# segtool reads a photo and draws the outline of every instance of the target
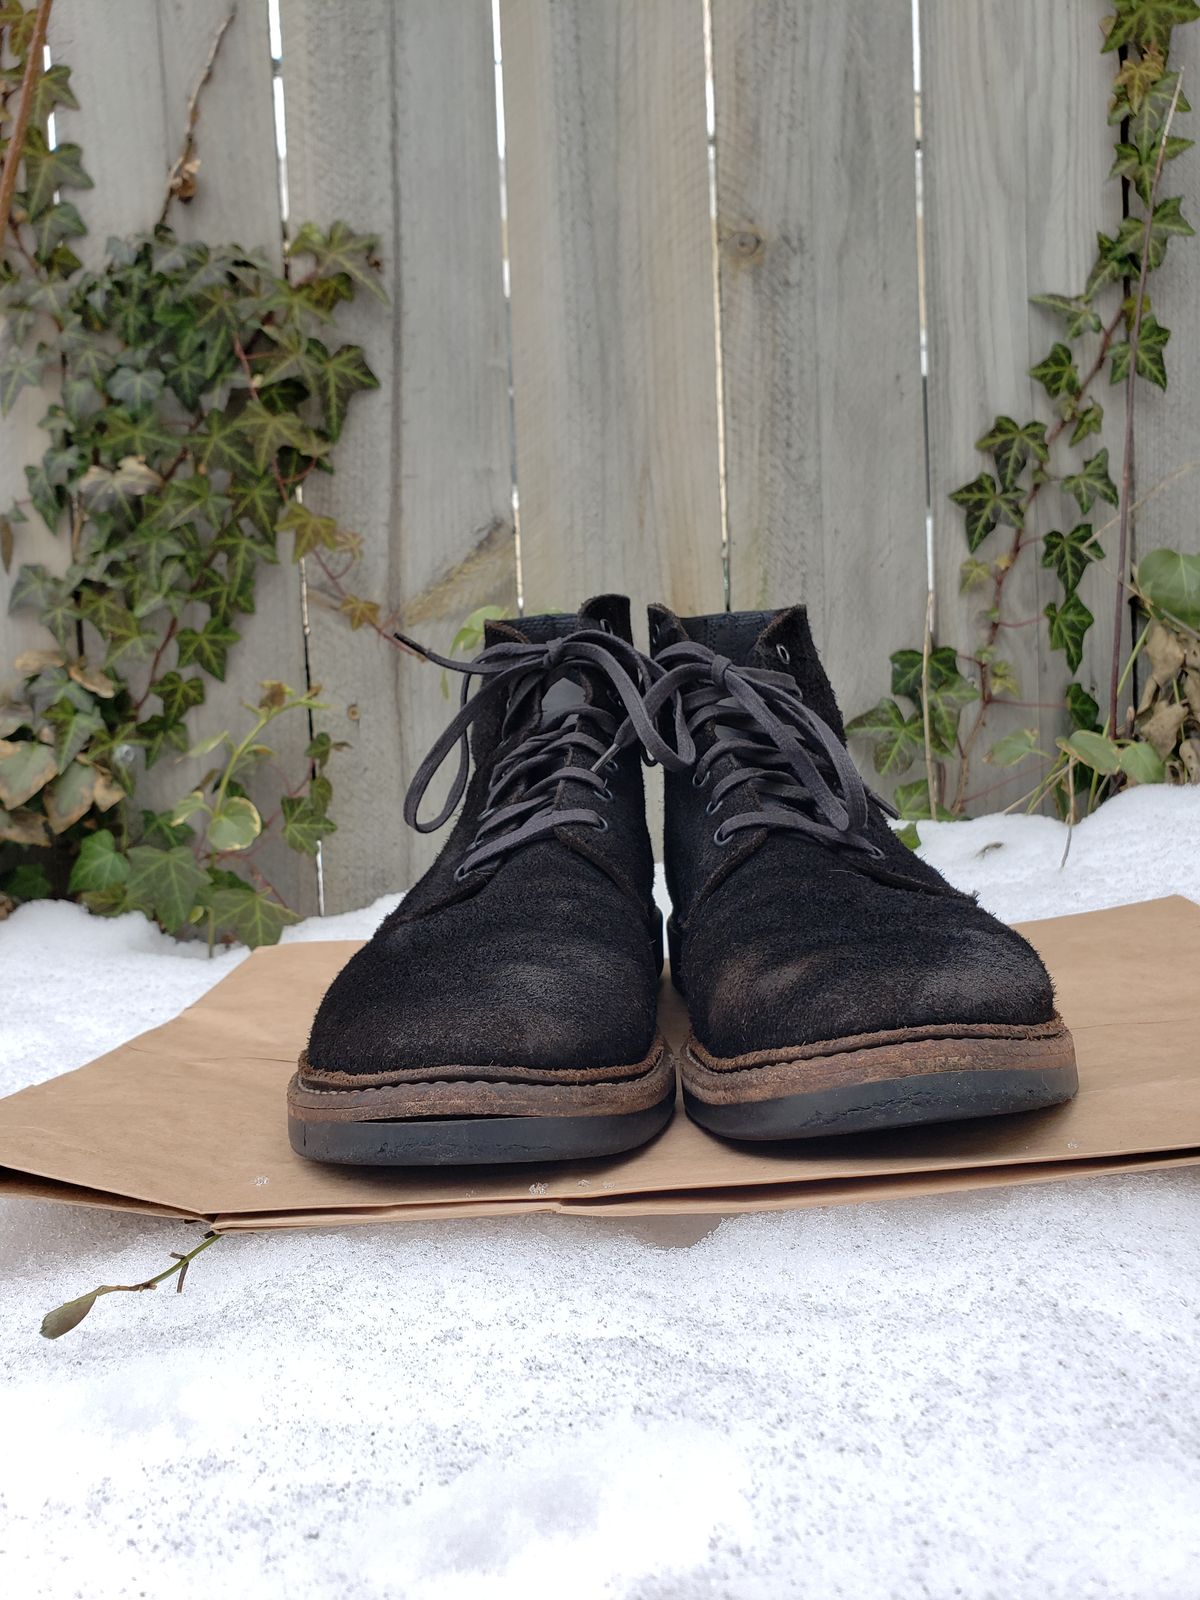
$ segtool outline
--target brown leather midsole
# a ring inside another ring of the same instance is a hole
[[[323,1073],[309,1067],[304,1054],[288,1089],[289,1115],[303,1121],[370,1121],[416,1117],[617,1115],[642,1111],[660,1103],[675,1088],[675,1059],[659,1034],[649,1055],[640,1063],[604,1069],[531,1069],[490,1066],[446,1066],[362,1088],[343,1087],[354,1076],[342,1073]]]
[[[1032,1027],[950,1024],[883,1032],[729,1058],[714,1057],[692,1036],[681,1060],[681,1074],[687,1092],[713,1105],[760,1101],[857,1084],[976,1070],[1046,1071],[1075,1065],[1074,1041],[1060,1017]]]

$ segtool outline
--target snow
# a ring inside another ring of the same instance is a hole
[[[191,1597],[636,1600],[873,1600],[887,1598],[1190,1600],[1200,1594],[1197,1325],[1200,1308],[1200,1172],[1182,1172],[724,1220],[625,1223],[548,1217],[227,1236],[194,1263],[184,1295],[108,1296],[77,1331],[52,1345],[36,1331],[45,1309],[97,1283],[141,1279],[195,1234],[176,1223],[13,1200],[0,1206],[0,1592],[17,1597]],[[0,1092],[61,1072],[176,1013],[243,957],[176,945],[136,915],[105,923],[65,904],[33,904],[0,925]],[[1200,793],[1148,788],[1127,792],[1077,828],[1063,869],[1064,827],[1047,819],[1015,817],[921,826],[925,855],[1013,921],[1178,892],[1200,901]],[[365,937],[395,900],[290,930],[290,938]]]

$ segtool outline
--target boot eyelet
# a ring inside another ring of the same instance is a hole
[[[496,808],[493,806],[489,806],[479,813],[479,820],[482,821],[489,819],[494,813]]]
[[[716,813],[722,803],[718,800],[714,799],[708,802],[704,809],[704,814],[711,817]]]
[[[607,782],[598,793],[600,799],[606,802],[612,802],[613,798],[613,793]]]
[[[713,832],[713,843],[719,847],[727,845],[730,841],[730,835],[726,832],[724,822]]]
[[[601,770],[612,775],[618,775],[619,771],[619,765],[617,760],[614,758],[605,763]]]
[[[776,651],[778,658],[784,663],[790,663],[790,653],[786,646],[782,644],[776,644]]]
[[[609,824],[607,818],[599,817],[594,824],[598,832],[606,834],[609,830]]]
[[[691,781],[693,788],[698,790],[706,787],[711,777],[711,768],[700,777],[698,769],[694,770],[691,777]]]
[[[455,883],[460,884],[470,875],[472,868],[464,862],[460,862],[458,866],[454,869],[453,878]]]

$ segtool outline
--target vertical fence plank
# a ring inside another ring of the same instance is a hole
[[[368,0],[339,10],[336,27],[321,0],[283,0],[282,14],[290,208],[294,221],[343,219],[361,231],[379,233],[389,309],[367,301],[348,309],[341,324],[367,351],[382,388],[360,399],[337,450],[335,476],[306,490],[306,499],[364,538],[364,553],[348,581],[361,595],[377,600],[421,640],[444,651],[467,614],[487,602],[515,609],[516,594],[491,16],[487,0],[443,5],[437,0]],[[314,574],[309,574],[310,664],[329,704],[324,725],[352,745],[333,770],[339,830],[324,849],[326,902],[332,911],[355,906],[412,882],[441,842],[409,834],[399,816],[404,789],[429,744],[451,714],[436,669],[399,653],[365,630],[353,634]]]
[[[910,0],[853,0],[838,7],[797,6],[786,0],[713,0],[713,27],[719,256],[731,599],[738,608],[804,603],[846,715],[862,711],[889,689],[889,651],[920,639],[926,596],[924,450],[919,356]]]
[[[717,610],[724,604],[718,466],[713,285],[708,189],[703,14],[700,0],[616,0],[600,5],[583,0],[501,0],[506,117],[516,446],[526,609],[572,608],[588,595],[612,589],[630,593],[636,610],[650,599],[665,599],[681,612]]]
[[[151,229],[162,211],[169,171],[183,147],[190,103],[223,23],[233,13],[200,103],[197,139],[200,162],[197,197],[188,205],[172,204],[167,220],[182,237],[263,248],[277,262],[282,249],[266,0],[130,0],[119,7],[97,7],[84,0],[58,0],[52,13],[49,40],[52,57],[69,65],[80,109],[59,114],[58,137],[80,143],[95,187],[74,197],[90,229],[81,253],[89,265],[99,265],[107,238]],[[256,700],[260,680],[278,677],[302,689],[306,675],[300,583],[286,555],[280,567],[263,569],[257,583],[255,614],[242,622],[243,639],[231,654],[228,682],[208,682],[206,703],[188,718],[193,730],[245,729],[243,702]],[[288,904],[306,914],[317,907],[314,862],[271,839],[255,860]],[[155,809],[175,803],[211,762],[164,757],[139,780],[138,801]],[[307,722],[298,712],[276,724],[272,744],[279,766],[294,782],[303,777]],[[278,787],[274,777],[258,796],[273,809]]]
[[[1135,408],[1136,452],[1136,498],[1144,503],[1134,519],[1135,556],[1164,546],[1188,553],[1200,553],[1200,302],[1200,237],[1172,240],[1163,266],[1148,287],[1156,317],[1172,331],[1166,351],[1169,387],[1165,393],[1145,383],[1139,387]],[[1176,29],[1169,66],[1182,70],[1185,91],[1196,111],[1178,119],[1173,133],[1200,139],[1200,21]],[[1159,195],[1183,195],[1183,215],[1200,231],[1200,145],[1165,166]]]
[[[1120,221],[1120,185],[1104,183],[1113,154],[1105,123],[1113,58],[1100,56],[1099,14],[1092,0],[1067,0],[1049,7],[1036,0],[985,0],[967,7],[954,0],[921,0],[928,315],[930,344],[929,435],[939,642],[969,653],[982,641],[979,615],[991,591],[960,592],[960,568],[967,551],[960,512],[946,497],[987,465],[972,445],[998,413],[1024,420],[1048,415],[1046,395],[1027,373],[1062,333],[1058,319],[1028,303],[1035,292],[1079,292],[1094,259],[1096,230],[1112,233]],[[1062,592],[1035,544],[1023,553],[1004,589],[1004,618],[1011,625],[1001,628],[997,654],[1013,662],[1024,706],[996,706],[972,763],[971,789],[990,791],[977,808],[996,811],[1028,791],[1037,776],[1031,761],[1008,776],[979,759],[995,738],[1022,727],[1037,727],[1041,749],[1050,751],[1066,724],[1062,703],[1069,672],[1062,653],[1050,652],[1042,610]],[[1097,564],[1081,584],[1080,595],[1099,620],[1087,637],[1079,679],[1102,703],[1108,676],[1113,588],[1111,569]],[[1075,503],[1048,484],[1030,510],[1029,539],[1080,521]],[[1089,440],[1087,454],[1107,444],[1114,472],[1119,470],[1123,417],[1121,394],[1103,377],[1096,390],[1105,411],[1104,433]],[[980,553],[994,559],[1007,549],[1011,530],[999,529]],[[1064,435],[1050,465],[1068,471]],[[1104,522],[1110,508],[1096,504],[1094,522]]]

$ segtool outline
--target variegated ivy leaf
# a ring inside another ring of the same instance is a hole
[[[1044,613],[1049,623],[1049,634],[1052,648],[1064,650],[1071,672],[1076,671],[1081,663],[1083,639],[1094,620],[1093,615],[1080,598],[1077,591],[1073,591],[1065,599],[1061,606],[1051,603],[1046,606]]]
[[[1071,446],[1075,447],[1091,434],[1100,432],[1103,424],[1103,409],[1097,402],[1091,402],[1078,413],[1069,441]]]
[[[1103,558],[1104,552],[1094,538],[1091,523],[1081,523],[1066,533],[1054,530],[1048,532],[1043,542],[1042,566],[1055,570],[1066,593],[1074,591],[1091,561]]]
[[[1173,28],[1200,18],[1200,6],[1193,0],[1115,0],[1114,8],[1115,14],[1106,35],[1103,51],[1108,52],[1133,44],[1142,52],[1153,50],[1164,56],[1169,46]]]
[[[1057,313],[1065,319],[1067,339],[1074,339],[1086,332],[1099,332],[1101,327],[1100,317],[1083,299],[1073,296],[1049,293],[1031,296],[1031,302]]]
[[[1081,382],[1072,352],[1068,346],[1060,342],[1056,342],[1049,353],[1040,363],[1029,369],[1029,375],[1042,384],[1051,399],[1076,395],[1080,392]]]
[[[1143,316],[1138,333],[1136,356],[1136,373],[1165,390],[1168,386],[1164,354],[1165,347],[1171,336],[1170,330],[1162,326],[1151,312]],[[1128,340],[1112,345],[1110,382],[1114,384],[1127,380],[1130,364],[1131,346]]]
[[[1115,506],[1119,504],[1119,494],[1108,473],[1108,448],[1103,448],[1090,458],[1086,459],[1080,472],[1066,476],[1062,481],[1062,490],[1074,496],[1082,513],[1087,514],[1097,497]]]
[[[990,474],[981,473],[976,479],[954,491],[948,498],[964,510],[968,548],[973,554],[1000,521],[1016,528],[1023,526],[1024,512],[1020,496],[1011,490],[1002,489]]]
[[[976,449],[991,452],[996,463],[1002,485],[1007,491],[1014,487],[1030,455],[1044,465],[1050,459],[1045,437],[1046,428],[1044,423],[1033,421],[1020,424],[1009,416],[997,416],[989,431],[976,441]]]

